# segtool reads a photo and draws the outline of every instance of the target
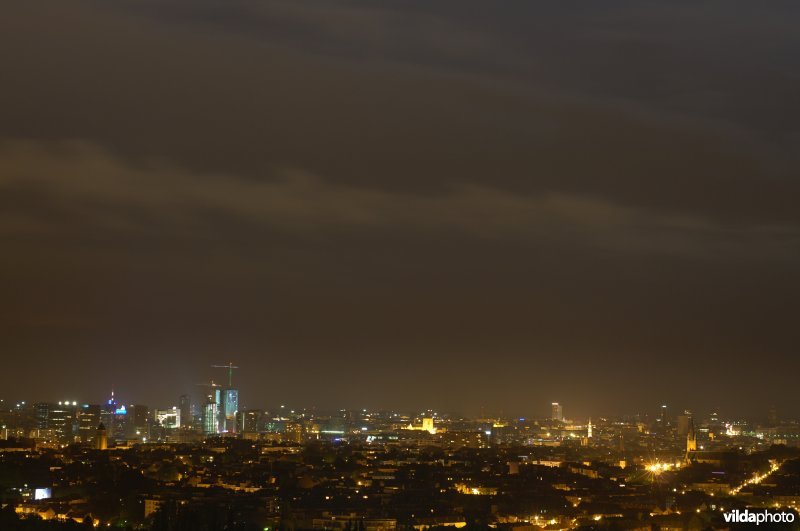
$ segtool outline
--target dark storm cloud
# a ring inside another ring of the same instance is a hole
[[[442,193],[423,195],[329,183],[316,176],[291,169],[278,170],[271,180],[250,180],[228,175],[196,174],[165,165],[130,166],[95,146],[79,142],[44,144],[27,141],[0,145],[0,187],[5,193],[7,202],[0,228],[7,233],[59,233],[64,227],[61,219],[47,219],[57,213],[80,212],[77,225],[96,226],[122,234],[146,231],[149,226],[157,226],[159,232],[175,230],[184,235],[207,224],[203,218],[207,213],[273,230],[335,234],[348,230],[365,231],[397,230],[416,233],[434,231],[465,237],[508,239],[518,246],[548,238],[571,240],[575,245],[700,256],[715,260],[788,259],[800,233],[795,226],[758,225],[729,227],[706,218],[620,206],[604,200],[557,193],[533,195],[512,194],[505,190],[464,183]]]
[[[310,404],[335,391],[344,405],[403,405],[408,381],[419,384],[411,404],[470,410],[482,405],[524,413],[554,397],[588,411],[596,393],[605,393],[607,409],[636,397],[644,403],[678,396],[670,381],[696,386],[695,408],[720,400],[715,378],[735,378],[736,361],[787,359],[798,339],[790,321],[797,310],[798,215],[798,65],[799,39],[790,22],[795,5],[704,2],[614,2],[590,6],[561,2],[306,2],[179,0],[124,2],[13,1],[0,21],[3,107],[0,113],[0,233],[4,242],[3,349],[50,360],[56,368],[44,383],[63,392],[81,392],[72,361],[101,366],[107,358],[132,360],[121,383],[148,400],[172,400],[176,383],[168,378],[143,386],[153,362],[190,383],[228,353],[251,369],[241,383],[256,404],[285,397]],[[642,383],[644,367],[663,373],[665,383]],[[263,387],[259,382],[275,371],[297,375]],[[490,396],[463,396],[462,386],[491,388]],[[87,393],[103,393],[108,379],[100,373]],[[510,384],[505,391],[485,379],[487,370]],[[572,381],[583,390],[563,390]]]

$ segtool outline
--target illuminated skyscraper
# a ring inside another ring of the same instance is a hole
[[[240,412],[239,417],[241,420],[240,430],[244,433],[256,433],[260,431],[264,414],[262,410],[248,410]]]
[[[100,420],[103,425],[107,433],[113,433],[114,421],[115,414],[118,407],[114,394],[114,390],[112,389],[110,398],[102,405],[101,412],[101,418]]]
[[[78,411],[78,432],[79,438],[82,443],[88,443],[94,441],[97,433],[97,428],[100,422],[100,413],[101,409],[100,405],[95,405],[83,404]]]
[[[205,400],[201,406],[200,419],[202,433],[207,435],[220,433],[220,415],[222,400],[222,393],[219,385],[212,380],[209,384],[198,384],[204,387],[210,387]]]
[[[557,402],[553,402],[551,405],[552,409],[551,420],[561,422],[564,420],[563,413],[563,409],[561,405]]]
[[[238,411],[238,403],[239,399],[238,394],[238,389],[232,388],[224,388],[221,395],[222,400],[219,413],[220,417],[219,424],[221,432],[236,433],[236,415]]]
[[[77,402],[73,401],[61,401],[56,405],[54,404],[49,412],[48,428],[53,430],[55,435],[61,442],[69,443],[74,442],[77,429]]]
[[[219,389],[212,389],[212,394],[208,395],[206,402],[203,409],[203,433],[207,435],[215,434],[219,433],[219,407],[218,403]]]

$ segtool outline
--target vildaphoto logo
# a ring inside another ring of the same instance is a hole
[[[759,511],[751,511],[746,509],[742,511],[736,510],[727,512],[723,514],[726,523],[753,523],[757,525],[773,523],[791,523],[795,521],[795,514],[791,512],[780,512],[767,510]]]

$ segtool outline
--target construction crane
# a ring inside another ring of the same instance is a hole
[[[232,382],[233,370],[238,368],[240,367],[234,365],[232,364],[234,363],[230,362],[226,365],[213,365],[210,367],[215,368],[223,368],[228,369],[229,383],[228,388],[232,387]]]
[[[215,383],[212,379],[210,383],[200,383],[194,384],[201,387],[208,387],[212,389],[212,393],[214,388],[218,388],[222,387],[222,385]]]
[[[208,398],[212,398],[214,395],[214,389],[217,388],[222,388],[222,385],[215,383],[212,379],[210,383],[200,383],[194,384],[200,387],[205,387],[209,388],[209,393]]]

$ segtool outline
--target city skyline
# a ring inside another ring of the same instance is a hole
[[[715,410],[706,413],[688,409],[674,409],[665,404],[645,413],[589,416],[585,418],[565,414],[563,403],[551,402],[549,414],[519,417],[483,411],[477,417],[433,410],[379,410],[338,408],[331,404],[324,408],[295,408],[286,404],[250,407],[240,405],[240,390],[237,386],[212,383],[198,385],[208,389],[195,395],[181,394],[174,405],[146,404],[135,399],[127,402],[112,390],[108,398],[96,403],[75,400],[7,402],[0,398],[0,439],[24,439],[27,435],[46,446],[56,441],[63,445],[91,443],[102,430],[103,447],[158,442],[198,442],[203,437],[262,437],[267,433],[284,431],[282,422],[295,425],[309,437],[324,438],[326,433],[363,436],[368,433],[383,433],[389,430],[419,430],[441,435],[453,423],[467,422],[478,428],[482,425],[491,430],[515,424],[562,430],[583,430],[588,438],[592,438],[593,426],[635,426],[641,432],[663,435],[672,433],[687,438],[687,452],[697,452],[697,428],[712,444],[716,439],[709,431],[729,437],[740,436],[763,440],[767,434],[771,438],[796,437],[800,427],[800,419],[781,417],[774,406],[762,418],[749,419]],[[333,422],[335,431],[321,430],[319,425]],[[549,439],[552,433],[541,433]]]
[[[225,392],[230,389],[237,393],[236,402],[231,411],[235,413],[256,410],[273,413],[278,416],[311,414],[334,415],[345,412],[395,413],[407,416],[429,416],[447,418],[525,420],[550,420],[568,423],[577,423],[599,419],[637,420],[643,422],[668,422],[673,426],[682,415],[692,418],[718,418],[733,422],[752,422],[756,424],[774,424],[779,421],[792,423],[800,420],[790,412],[781,411],[773,404],[764,410],[752,415],[737,411],[716,407],[705,410],[695,408],[688,404],[672,404],[656,403],[647,405],[637,410],[576,412],[569,409],[569,403],[555,402],[527,405],[522,413],[500,410],[494,411],[483,408],[476,412],[452,411],[433,406],[416,408],[407,406],[391,408],[370,408],[363,405],[352,407],[344,404],[302,405],[280,400],[268,402],[250,401],[242,401],[241,386],[219,384],[212,379],[206,384],[196,384],[195,389],[182,392],[169,400],[153,403],[125,393],[121,395],[113,389],[102,400],[89,400],[76,396],[58,399],[47,398],[10,400],[0,397],[0,410],[8,411],[34,407],[38,404],[55,404],[75,407],[100,406],[113,403],[124,407],[145,406],[150,412],[190,408],[202,416],[203,403],[217,391],[217,404],[222,407]],[[197,390],[208,387],[208,391]]]

